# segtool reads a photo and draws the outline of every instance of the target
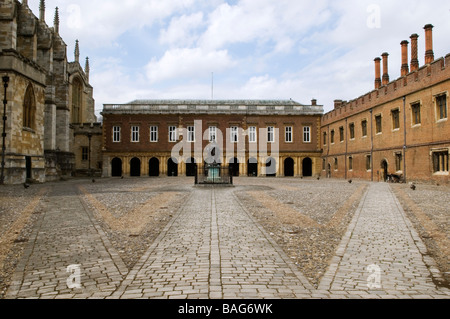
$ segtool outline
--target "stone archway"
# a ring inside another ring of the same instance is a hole
[[[247,163],[247,170],[248,174],[246,174],[250,177],[257,177],[258,175],[258,163],[257,159],[252,157],[251,159],[250,157]]]
[[[191,158],[188,159],[186,163],[186,176],[191,177],[192,177],[196,176],[197,166],[195,159],[191,157]]]
[[[240,175],[240,173],[239,160],[236,158],[232,158],[229,163],[230,169],[232,176],[237,177],[241,176]]]
[[[121,177],[122,175],[122,160],[119,158],[114,158],[111,163],[111,169],[112,167],[111,176],[114,177]]]
[[[312,160],[309,158],[304,158],[302,164],[302,176],[305,177],[312,177]]]
[[[177,177],[178,175],[178,163],[176,159],[169,158],[168,163],[168,171],[167,173],[169,177]]]
[[[293,159],[289,157],[290,158],[285,159],[284,164],[284,176],[287,177],[293,177],[294,175],[294,164],[295,164]]]
[[[140,177],[141,175],[141,160],[138,158],[133,158],[130,162],[130,176],[133,177]]]
[[[160,161],[156,158],[151,158],[149,162],[149,176],[152,177],[159,177],[160,173]]]
[[[275,159],[271,157],[266,160],[266,177],[276,177],[277,169],[277,164]]]

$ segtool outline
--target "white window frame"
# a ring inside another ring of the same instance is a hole
[[[273,126],[269,126],[268,128],[267,126],[267,142],[270,143],[274,143],[275,141],[275,128]]]
[[[139,143],[140,139],[140,127],[138,126],[132,126],[131,129],[131,142],[134,143]]]
[[[253,126],[249,127],[249,143],[257,143],[257,127]]]
[[[178,139],[177,132],[177,127],[175,126],[169,126],[169,142],[173,143],[176,142],[177,142],[177,137]]]
[[[304,126],[303,131],[303,142],[306,143],[311,143],[311,126]]]
[[[293,128],[292,126],[289,126],[285,127],[285,142],[288,143],[292,143],[293,141]]]
[[[151,126],[150,129],[150,142],[154,143],[158,142],[159,138],[159,132],[158,126]]]
[[[210,126],[209,129],[209,142],[212,143],[217,142],[217,127],[215,126]]]
[[[238,134],[239,130],[237,126],[232,126],[230,129],[230,139],[231,143],[238,143],[239,141],[239,136]]]
[[[187,141],[192,143],[195,142],[195,126],[188,126],[187,129]]]
[[[121,141],[121,127],[119,126],[113,126],[113,143],[120,143]]]

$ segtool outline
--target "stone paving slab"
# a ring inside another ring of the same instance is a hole
[[[426,256],[426,249],[387,183],[371,183],[361,202],[328,270],[317,290],[313,287],[266,231],[256,222],[234,194],[239,188],[193,188],[185,203],[134,267],[129,271],[100,228],[89,209],[82,200],[76,185],[68,183],[53,188],[49,196],[42,200],[38,208],[42,213],[14,275],[12,284],[7,293],[7,298],[42,298],[85,299],[89,298],[130,299],[140,298],[161,299],[254,299],[271,298],[275,299],[346,298],[370,299],[401,298],[450,298],[450,290],[437,287],[432,279],[440,274],[433,264],[433,260]],[[80,265],[81,289],[70,289],[67,284],[70,276],[66,268],[71,265]]]
[[[255,224],[247,212],[240,206],[231,189],[227,188],[208,189],[202,188],[194,191],[182,210],[168,226],[163,234],[127,277],[120,288],[113,294],[111,298],[131,298],[153,296],[157,292],[163,298],[181,297],[207,299],[236,298],[274,298],[278,297],[295,298],[297,293],[310,293],[305,286],[306,279],[299,280],[298,276],[287,263],[281,252]]]
[[[442,298],[450,298],[450,293],[449,289],[436,287],[433,281],[433,273],[437,271],[431,258],[426,264],[424,257],[427,253],[425,246],[409,221],[397,199],[391,190],[389,184],[383,183],[372,183],[369,189],[364,196],[346,234],[336,252],[336,256],[320,284],[319,289],[324,290],[329,290],[331,294],[342,291],[365,298],[372,296],[397,298],[414,295]]]
[[[40,205],[40,209],[43,213],[22,258],[17,267],[7,294],[7,298],[27,298],[31,297],[48,298],[74,298],[78,295],[84,294],[90,296],[101,293],[109,295],[119,286],[127,269],[106,241],[106,236],[101,235],[102,230],[97,226],[79,198],[76,188],[72,185],[60,185],[63,187],[54,187],[52,193]],[[81,289],[69,289],[68,280],[73,272],[68,272],[68,267],[72,265],[80,265],[79,269]]]

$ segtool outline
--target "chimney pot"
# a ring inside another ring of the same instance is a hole
[[[408,58],[408,46],[409,42],[406,40],[405,40],[401,42],[402,50],[402,61],[401,72],[401,76],[404,76],[408,74],[409,73]]]
[[[418,52],[418,41],[419,35],[415,34],[412,34],[410,38],[411,40],[411,72],[416,71],[419,69]]]
[[[337,109],[341,107],[343,103],[343,101],[341,100],[335,100],[334,103],[335,109]]]
[[[388,64],[388,58],[389,54],[385,52],[385,53],[382,54],[383,62],[383,72],[382,83],[383,85],[387,85],[389,82]]]
[[[425,40],[426,44],[425,63],[428,64],[433,62],[434,61],[433,42],[432,30],[434,27],[433,25],[429,24],[428,24],[424,26],[425,31],[425,35],[426,39]]]
[[[378,56],[374,61],[375,61],[375,89],[379,89],[380,88],[382,83],[381,82],[381,60]]]

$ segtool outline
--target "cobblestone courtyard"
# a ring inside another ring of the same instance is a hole
[[[186,298],[190,299],[269,298],[430,298],[449,299],[450,187],[419,184],[415,192],[406,185],[354,181],[277,178],[235,178],[235,187],[218,188],[194,187],[192,178],[167,178],[101,179],[96,181],[82,180],[34,185],[25,190],[22,185],[0,187],[0,297],[9,299],[24,298]]]

